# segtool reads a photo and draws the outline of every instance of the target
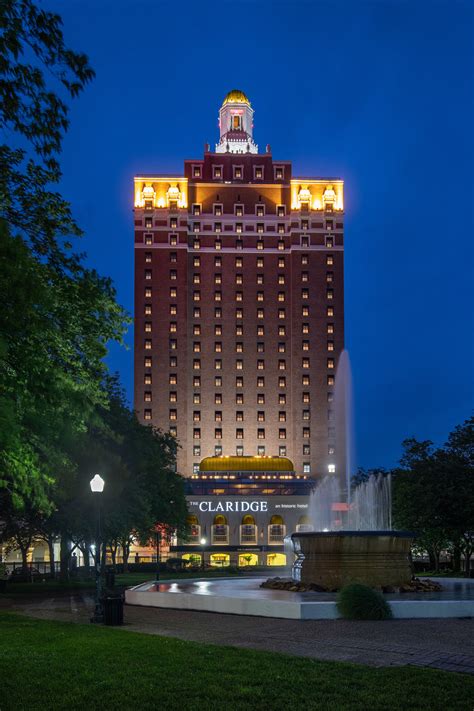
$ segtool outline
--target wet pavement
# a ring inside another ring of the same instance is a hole
[[[474,674],[474,619],[424,619],[383,621],[311,620],[290,620],[168,609],[137,607],[126,605],[125,610],[125,623],[121,630],[168,636],[184,640],[278,652],[324,660],[345,661],[377,666],[413,665]],[[93,596],[89,593],[74,592],[51,595],[18,596],[14,599],[2,596],[0,600],[0,610],[10,610],[41,619],[84,623],[88,623],[93,610]]]

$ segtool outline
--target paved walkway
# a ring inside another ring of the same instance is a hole
[[[369,622],[338,620],[290,620],[217,614],[213,613],[125,606],[125,625],[120,629],[214,644],[279,652],[318,659],[344,661],[379,666],[415,665],[474,674],[474,619],[460,619],[394,620],[387,622]],[[88,623],[93,607],[93,600],[90,595],[77,593],[51,597],[4,599],[0,602],[0,609],[8,609],[39,618]]]

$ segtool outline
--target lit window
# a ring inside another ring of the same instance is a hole
[[[193,393],[193,404],[200,404],[201,402],[201,396],[199,393],[195,393],[194,395]]]
[[[152,341],[147,339],[146,341],[145,339],[145,345],[144,343],[145,350],[151,350],[152,348]]]
[[[144,367],[146,367],[147,368],[152,367],[152,358],[147,356],[147,357],[144,358]]]
[[[278,284],[281,285],[285,284],[285,276],[283,274],[279,274],[278,277]]]
[[[199,166],[193,166],[193,177],[201,177],[201,167]]]
[[[303,306],[302,309],[302,316],[304,317],[308,317],[309,315],[309,307],[307,306]]]
[[[279,431],[279,439],[286,439],[286,429],[284,428],[280,428]]]
[[[334,369],[334,359],[330,358],[328,359],[327,360],[327,368],[330,369]]]
[[[334,276],[333,272],[327,272],[326,275],[326,282],[328,283],[332,283],[334,278]]]
[[[222,404],[222,394],[220,393],[215,393],[214,400],[215,400],[215,404]]]
[[[286,456],[287,452],[286,446],[284,445],[280,445],[279,448],[279,456]]]
[[[152,218],[150,217],[145,217],[145,228],[148,229],[152,228]]]
[[[217,302],[221,302],[222,300],[222,292],[220,291],[215,291],[214,294],[214,300]]]
[[[146,252],[145,255],[145,262],[147,263],[151,263],[152,259],[152,257],[151,252]]]
[[[243,205],[239,204],[237,206],[237,203],[234,207],[234,211],[236,216],[239,217],[243,216],[244,212],[244,208]]]
[[[244,450],[243,446],[237,446],[236,449],[236,455],[239,456],[243,456],[244,454]]]
[[[332,341],[328,341],[327,344],[327,350],[330,351],[334,351],[334,342]]]
[[[214,204],[213,208],[213,212],[215,216],[221,216],[222,214],[222,204]]]
[[[286,388],[286,378],[284,377],[280,377],[278,381],[278,384],[280,388]]]
[[[302,289],[301,295],[302,299],[303,299],[307,300],[309,297],[309,290],[307,289]]]
[[[195,422],[199,422],[201,419],[201,415],[200,411],[193,411],[193,421]]]
[[[200,428],[194,428],[193,431],[193,438],[196,439],[200,439],[201,435],[201,432]]]
[[[243,300],[243,292],[239,291],[237,291],[235,295],[235,300],[238,302],[242,302]]]
[[[222,310],[220,307],[216,307],[214,311],[214,315],[216,319],[218,319],[222,318]]]
[[[195,324],[194,326],[193,324],[193,335],[200,335],[201,333],[201,328],[199,324]]]
[[[280,422],[286,422],[286,412],[284,411],[280,411],[279,414],[279,418],[278,418]]]
[[[201,380],[200,376],[194,376],[193,379],[193,387],[198,388],[201,386]]]
[[[175,316],[177,315],[177,307],[175,304],[171,304],[169,308],[169,314]]]
[[[257,309],[257,318],[259,319],[263,319],[264,317],[264,309]]]
[[[310,438],[310,428],[304,427],[303,430],[303,438]]]
[[[222,352],[222,343],[220,342],[215,342],[214,345],[214,351],[219,353]]]
[[[170,374],[169,377],[169,384],[174,385],[178,384],[177,383],[177,375],[175,374]],[[171,398],[171,393],[170,396]]]
[[[303,444],[302,451],[303,455],[310,455],[310,445],[306,443],[307,444]]]
[[[177,274],[176,270],[170,270],[169,276],[170,280],[176,280],[177,278]]]
[[[274,169],[274,174],[275,180],[282,180],[284,175],[284,171],[283,167],[279,166],[275,166]]]
[[[257,336],[259,337],[263,337],[264,335],[264,326],[257,326]]]
[[[285,268],[285,259],[283,258],[278,258],[278,268],[281,269]]]
[[[218,359],[215,359],[215,370],[221,370],[222,368],[222,360]]]
[[[219,324],[214,326],[214,333],[217,337],[218,336],[222,335],[222,326]]]
[[[278,401],[279,405],[285,405],[286,403],[286,394],[279,394],[278,399]]]
[[[216,179],[221,179],[222,177],[222,167],[220,166],[213,166],[213,178]]]
[[[200,445],[193,445],[193,456],[198,457],[201,455],[201,449]]]
[[[238,268],[242,268],[243,266],[243,259],[240,257],[236,257],[235,260],[235,267]]]
[[[328,266],[332,266],[334,263],[334,259],[333,255],[327,255],[326,260],[326,265]]]
[[[285,319],[285,309],[278,309],[278,318],[281,319]]]
[[[243,169],[242,171],[242,166],[233,166],[233,169],[234,179],[242,179]]]
[[[193,266],[196,267],[200,267],[200,258],[199,256],[195,256],[193,259]]]
[[[286,344],[283,342],[279,342],[278,345],[278,352],[281,353],[285,353],[286,349]]]
[[[258,388],[262,388],[265,387],[265,380],[263,376],[259,376],[258,378],[257,376],[257,386]]]
[[[329,446],[328,447],[328,454],[330,455],[334,455],[335,453],[335,447],[331,445]]]
[[[260,166],[255,166],[254,169],[254,178],[259,180],[263,178],[263,168]]]
[[[334,244],[333,243],[333,239],[329,237],[326,237],[326,247],[331,248],[333,248]]]
[[[235,281],[235,283],[239,285],[243,284],[243,275],[241,274],[236,274]]]
[[[152,326],[151,322],[145,322],[144,328],[145,332],[151,332],[152,330]]]
[[[152,278],[152,271],[150,270],[145,270],[145,279],[147,280],[151,280]]]
[[[244,438],[244,430],[241,428],[237,428],[236,431],[236,439],[240,439],[240,440]]]
[[[309,351],[310,346],[309,345],[309,341],[305,340],[303,341],[302,342],[302,350],[305,351]]]
[[[176,333],[177,331],[177,323],[175,322],[171,322],[169,328],[169,332],[172,333]]]
[[[263,241],[259,241],[261,240],[257,241],[257,250],[262,250],[264,249],[264,245]]]
[[[174,426],[170,426],[169,429],[169,434],[173,437],[177,437],[177,428]]]
[[[241,376],[237,376],[236,379],[236,388],[243,388],[243,377]]]
[[[265,412],[263,411],[258,411],[257,414],[257,421],[260,422],[264,422],[265,420]]]
[[[217,422],[222,422],[222,411],[215,411],[215,413],[214,420]]]
[[[215,249],[219,251],[222,249],[222,242],[220,240],[216,240],[215,243]]]
[[[177,418],[177,410],[175,409],[170,409],[169,412],[169,420],[171,421],[175,421]]]
[[[278,369],[281,370],[286,370],[286,361],[284,360],[279,360],[278,363]]]
[[[222,377],[220,376],[215,376],[215,387],[222,387]]]
[[[144,377],[144,384],[147,385],[151,385],[152,383],[152,375],[150,374],[145,374]]]
[[[201,311],[200,307],[194,307],[193,310],[193,318],[198,319],[201,317]]]
[[[147,234],[145,234],[144,239],[145,245],[149,246],[153,244],[153,235]]]
[[[149,409],[145,409],[144,412],[144,419],[147,420],[151,420],[152,418],[152,411]]]
[[[243,326],[241,325],[236,325],[235,335],[238,336],[242,336],[243,334]]]
[[[304,369],[308,369],[310,366],[310,362],[309,358],[303,358],[302,361],[302,366]]]
[[[264,283],[264,275],[262,274],[257,274],[256,279],[258,285],[263,285]]]
[[[222,429],[220,428],[215,428],[214,433],[214,435],[215,439],[222,439]]]
[[[327,382],[328,386],[333,386],[334,384],[334,376],[332,375],[328,375],[327,378]]]
[[[264,293],[262,291],[258,291],[257,294],[257,301],[261,302],[264,301]]]
[[[303,403],[309,403],[310,401],[310,393],[308,392],[303,392],[302,395],[302,399]]]
[[[244,415],[243,411],[236,411],[236,421],[241,422],[245,421],[244,420]]]
[[[259,218],[260,217],[264,216],[265,212],[265,210],[264,205],[256,205],[256,214]]]
[[[263,268],[264,266],[264,258],[262,257],[258,257],[256,261],[256,264],[257,268]]]
[[[265,396],[263,393],[259,393],[258,395],[257,393],[257,404],[260,405],[266,404],[265,403]]]
[[[309,375],[303,375],[302,378],[302,385],[305,386],[309,386],[310,384],[310,379]]]
[[[303,420],[309,421],[310,419],[310,411],[308,410],[303,410],[302,417]]]
[[[258,360],[257,363],[257,369],[260,370],[264,370],[265,366],[265,364],[264,360]]]
[[[311,467],[310,463],[306,463],[308,462],[304,463],[303,464],[303,473],[308,474],[312,473],[311,472]]]
[[[265,456],[265,446],[257,446],[257,455],[260,456]]]
[[[329,317],[333,317],[334,315],[334,311],[333,307],[327,307],[327,316]]]
[[[200,230],[200,223],[198,222],[194,222],[193,225],[193,231],[194,233],[198,233]]]
[[[193,345],[193,351],[197,353],[199,353],[201,350],[201,343],[199,342],[194,342]]]
[[[201,367],[201,361],[198,359],[194,359],[193,362],[193,369],[195,370],[199,370]]]
[[[145,298],[151,298],[152,294],[152,292],[151,288],[147,287],[149,288],[145,288]]]
[[[217,268],[221,268],[222,266],[222,260],[221,256],[215,256],[214,262],[214,266]]]
[[[175,356],[171,356],[169,360],[170,367],[175,368],[173,367],[177,367],[177,357]]]
[[[239,359],[240,360],[236,360],[236,369],[239,370],[243,370],[243,361]]]
[[[236,404],[241,405],[244,403],[244,397],[242,393],[238,393],[240,394],[236,394]]]
[[[282,337],[286,336],[286,326],[279,326],[278,329],[278,336]]]
[[[241,342],[237,342],[235,345],[235,351],[238,353],[242,353],[243,351],[243,343]]]
[[[243,317],[243,309],[239,308],[240,309],[236,309],[236,319],[242,319]]]
[[[152,393],[149,391],[145,391],[144,394],[144,401],[147,402],[151,402],[152,400]]]
[[[285,206],[283,205],[278,205],[277,208],[277,216],[280,217],[284,217],[285,215]]]
[[[263,428],[258,428],[257,431],[257,438],[260,439],[265,439],[265,429]]]

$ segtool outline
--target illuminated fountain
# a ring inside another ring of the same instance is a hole
[[[313,523],[313,532],[294,532],[291,537],[296,558],[292,571],[292,577],[299,582],[316,585],[329,590],[338,589],[353,581],[373,586],[400,586],[410,582],[412,575],[410,556],[413,534],[391,530],[391,476],[379,475],[370,477],[351,491],[351,479],[354,474],[354,438],[353,434],[351,369],[347,351],[343,351],[339,360],[336,378],[334,407],[336,430],[336,450],[343,465],[338,472],[334,464],[329,465],[329,474],[324,477],[311,496],[310,507],[310,517]]]

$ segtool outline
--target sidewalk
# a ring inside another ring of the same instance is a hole
[[[125,625],[119,629],[179,638],[183,640],[278,652],[324,660],[352,662],[374,666],[388,666],[415,665],[474,674],[474,619],[448,619],[396,620],[385,622],[369,622],[338,620],[302,621],[217,614],[201,612],[125,606]],[[93,609],[93,598],[89,593],[61,594],[63,595],[8,598],[1,598],[0,610],[9,610],[44,619],[88,623]]]

